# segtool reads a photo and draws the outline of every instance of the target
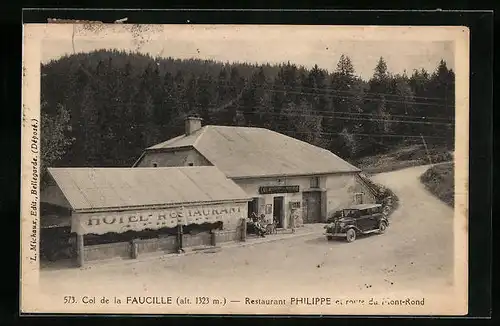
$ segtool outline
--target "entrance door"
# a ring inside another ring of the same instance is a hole
[[[258,213],[258,198],[254,198],[252,201],[248,202],[248,217],[251,218],[252,218],[254,211],[257,215]]]
[[[304,223],[317,223],[321,221],[321,192],[303,192],[304,219]]]
[[[273,218],[277,223],[277,227],[279,228],[283,228],[284,202],[284,197],[274,197],[273,204]]]

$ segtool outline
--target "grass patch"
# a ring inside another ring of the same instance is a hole
[[[430,148],[426,150],[423,145],[416,145],[400,148],[400,149],[383,154],[362,158],[353,163],[365,172],[370,174],[377,173],[388,172],[414,166],[451,161],[453,160],[453,156],[451,152],[444,148]]]
[[[444,163],[442,164],[436,165],[430,168],[424,173],[421,175],[420,180],[424,185],[428,191],[453,208],[454,202],[454,163]]]

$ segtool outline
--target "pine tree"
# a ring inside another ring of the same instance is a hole
[[[384,57],[380,57],[375,69],[375,72],[373,78],[376,80],[380,81],[387,80],[389,77],[388,69],[387,64],[383,58]]]
[[[41,188],[45,187],[47,179],[47,168],[55,165],[63,158],[73,141],[72,137],[70,135],[71,128],[69,124],[70,120],[70,113],[64,106],[58,105],[56,110],[57,114],[54,116],[44,112],[45,106],[42,106],[41,119],[41,160],[40,164],[42,177]]]
[[[363,123],[356,120],[363,111],[364,90],[362,82],[355,76],[355,70],[349,56],[342,54],[337,65],[337,70],[332,74],[331,85],[332,92],[331,97],[333,111],[326,121],[324,129],[329,131],[332,140],[330,146],[335,152],[352,158],[358,151],[358,139],[354,134],[362,131],[363,127]]]
[[[304,99],[296,107],[296,112],[298,112],[295,119],[295,123],[292,127],[295,133],[295,137],[311,144],[318,146],[322,146],[324,143],[322,136],[322,116],[318,115],[315,115],[311,103]]]
[[[230,71],[229,89],[228,94],[230,98],[229,102],[226,108],[227,113],[232,125],[243,126],[245,123],[244,118],[240,111],[240,101],[243,94],[245,85],[245,81],[243,77],[241,77],[238,68],[234,67]]]
[[[348,80],[354,78],[354,73],[355,71],[352,63],[350,58],[346,55],[342,54],[337,65],[337,67],[336,72],[341,75],[346,77],[347,79]]]
[[[46,121],[58,121],[60,106],[69,113],[69,130],[63,136],[73,140],[61,156],[49,164],[71,166],[130,166],[146,146],[180,135],[184,132],[183,119],[187,114],[196,113],[203,116],[205,123],[264,127],[305,140],[326,148],[347,158],[353,158],[403,146],[402,141],[416,139],[405,135],[444,137],[432,143],[434,138],[426,139],[429,144],[438,146],[445,141],[453,148],[453,125],[448,126],[442,122],[453,122],[455,111],[455,74],[442,60],[431,74],[422,69],[414,71],[411,76],[391,74],[384,59],[380,58],[369,82],[358,78],[349,56],[342,55],[336,65],[336,69],[332,74],[316,66],[309,70],[287,62],[279,65],[227,64],[206,60],[156,59],[143,54],[103,50],[72,55],[42,65],[41,78],[41,103]],[[406,123],[409,121],[432,122],[427,124]]]
[[[217,77],[215,89],[214,109],[211,113],[214,124],[219,124],[223,125],[228,124],[225,108],[230,103],[229,96],[229,78],[227,70],[223,65]]]
[[[264,71],[262,67],[252,75],[250,80],[242,95],[240,102],[244,120],[247,126],[263,126],[268,119],[272,119],[272,115],[269,114],[269,98],[267,80]]]
[[[101,165],[99,160],[101,152],[102,154],[100,137],[101,133],[99,125],[98,107],[96,104],[96,90],[92,83],[88,83],[82,90],[81,114],[82,118],[81,132],[80,137],[75,140],[81,143],[82,152],[74,153],[79,156],[77,160],[82,163],[83,166],[92,166]]]
[[[430,93],[431,97],[441,99],[438,101],[434,101],[432,111],[427,113],[432,117],[453,119],[455,115],[455,75],[453,71],[448,68],[445,61],[441,59],[435,71],[431,76],[429,83],[432,90]],[[434,134],[442,137],[446,137],[449,148],[453,148],[453,139],[454,129],[453,124],[446,126],[436,124],[433,130]]]
[[[212,116],[211,114],[213,101],[215,98],[216,86],[215,82],[211,76],[206,72],[200,79],[197,84],[196,97],[197,112],[200,117],[204,120],[206,124],[210,124],[212,121]]]
[[[368,130],[375,135],[366,140],[371,143],[371,146],[374,151],[380,151],[387,150],[390,145],[386,136],[392,133],[393,125],[390,120],[392,119],[391,108],[386,98],[391,96],[391,79],[392,77],[388,71],[387,65],[384,59],[381,56],[375,68],[373,77],[369,80],[369,88],[368,92],[371,95],[366,97],[368,111],[376,116]]]

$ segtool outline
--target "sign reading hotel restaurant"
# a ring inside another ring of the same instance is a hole
[[[300,191],[299,186],[297,185],[292,185],[290,186],[263,186],[259,187],[259,193],[262,194],[266,194],[285,193],[296,193]]]
[[[139,211],[105,212],[99,213],[85,213],[73,215],[72,220],[72,232],[79,234],[104,234],[110,232],[121,233],[129,231],[139,231],[147,229],[158,229],[166,227],[173,228],[180,224],[184,225],[209,223],[234,221],[247,215],[246,204],[234,203],[235,204],[180,207],[166,209]]]

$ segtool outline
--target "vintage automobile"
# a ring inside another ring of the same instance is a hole
[[[358,204],[337,212],[328,220],[329,224],[325,226],[327,239],[331,240],[335,238],[344,237],[349,242],[354,241],[358,235],[378,232],[383,234],[389,225],[389,221],[383,211],[382,205],[378,204]]]

